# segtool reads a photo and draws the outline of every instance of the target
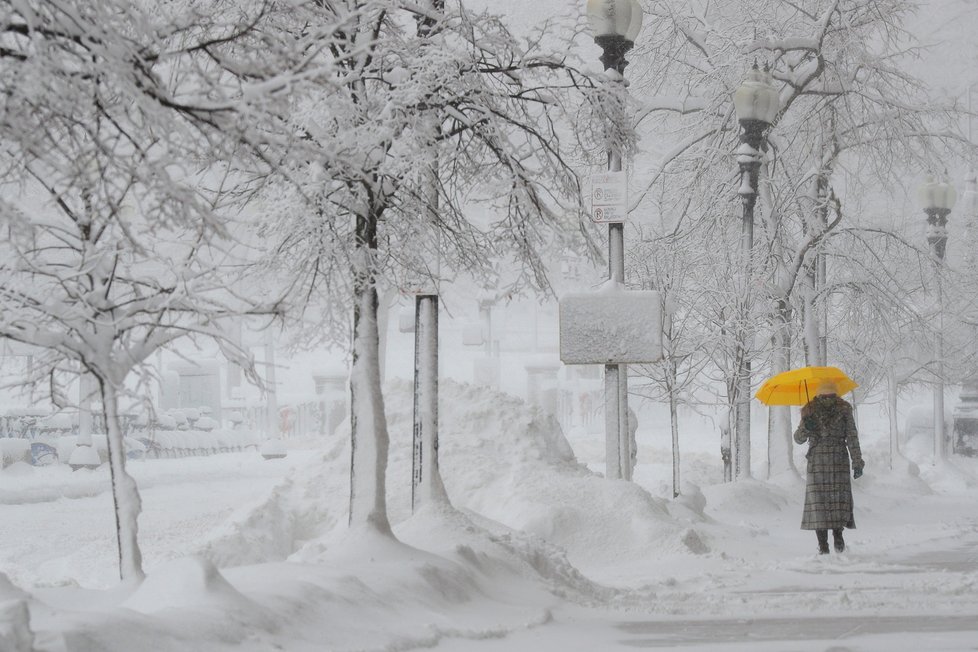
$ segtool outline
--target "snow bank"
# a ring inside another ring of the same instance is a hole
[[[466,564],[488,578],[510,577],[514,576],[532,580],[545,586],[550,593],[579,602],[605,602],[617,595],[618,591],[598,584],[586,577],[568,561],[564,551],[536,536],[512,530],[498,523],[474,514],[465,514],[446,504],[429,504],[418,510],[412,517],[395,527],[396,537],[408,544]]]
[[[27,603],[29,596],[26,592],[15,586],[4,573],[0,572],[0,649],[4,652],[33,652],[34,635],[30,626],[30,616]]]
[[[140,613],[161,616],[165,613],[183,623],[194,621],[205,623],[209,620],[215,621],[212,625],[226,628],[228,619],[251,628],[256,627],[269,631],[276,630],[275,620],[266,614],[264,609],[234,588],[210,561],[199,557],[191,557],[165,562],[154,569],[131,596],[123,602],[121,606]]]
[[[265,499],[237,510],[228,520],[211,533],[198,549],[198,553],[222,567],[285,560],[309,541],[326,537],[339,526],[347,523],[349,495],[349,436],[345,436],[334,438],[330,449],[295,470],[294,475],[275,486]],[[272,459],[268,464],[281,463]]]
[[[6,467],[18,462],[30,462],[30,441],[26,439],[16,438],[0,438],[0,468]]]
[[[556,421],[520,399],[484,388],[447,381],[440,384],[440,466],[452,504],[465,513],[477,514],[506,527],[492,530],[497,544],[536,549],[527,555],[561,566],[559,549],[565,550],[570,564],[578,566],[648,556],[653,547],[701,554],[707,545],[700,537],[689,535],[690,524],[704,518],[701,507],[675,506],[682,514],[671,515],[667,501],[655,498],[635,483],[606,480],[577,462]],[[312,559],[329,547],[338,525],[344,525],[347,517],[349,460],[348,427],[339,429],[330,451],[280,486],[262,503],[237,512],[201,549],[201,553],[223,566],[282,559],[306,546],[296,560]],[[398,381],[386,388],[386,404],[391,442],[387,480],[389,513],[395,526],[410,517],[413,408],[410,382]],[[513,532],[524,532],[541,540],[533,544]],[[544,555],[542,542],[550,546]]]
[[[478,639],[501,638],[512,632],[550,622],[550,608],[559,601],[537,583],[500,570],[496,560],[479,567],[460,555],[450,559],[418,549],[367,529],[346,532],[334,539],[330,548],[320,551],[314,563],[297,562],[235,568],[225,572],[234,585],[268,609],[283,624],[276,639],[282,649],[381,650],[393,651],[437,647],[441,641],[452,638]]]
[[[500,523],[512,529],[532,534],[567,551],[570,562],[577,566],[647,556],[652,546],[680,537],[683,528],[672,521],[665,501],[654,497],[634,483],[606,480],[579,463],[555,419],[516,397],[475,386],[448,381],[441,384],[439,457],[446,488],[454,505]],[[409,515],[412,417],[411,386],[407,381],[390,385],[386,396],[392,447],[389,469],[389,503],[394,523]]]
[[[27,593],[12,583],[6,573],[0,572],[0,602],[25,599],[29,597]]]
[[[34,635],[30,627],[30,617],[27,603],[23,600],[12,600],[8,601],[0,601],[0,650],[7,652],[34,652]]]

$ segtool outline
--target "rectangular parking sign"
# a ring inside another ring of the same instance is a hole
[[[627,181],[625,172],[606,172],[593,175],[591,187],[591,220],[596,223],[616,223],[625,221],[627,209]]]

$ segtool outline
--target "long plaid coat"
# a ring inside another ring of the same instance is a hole
[[[800,444],[808,441],[806,497],[801,525],[801,529],[818,529],[855,528],[850,475],[850,456],[852,461],[852,468],[861,470],[864,466],[851,404],[835,395],[823,395],[816,397],[802,408],[802,420],[794,434],[794,440]]]

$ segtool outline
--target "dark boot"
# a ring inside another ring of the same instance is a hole
[[[828,529],[817,529],[815,530],[818,542],[818,550],[819,554],[829,554],[828,537]]]
[[[837,553],[844,552],[845,548],[845,543],[843,537],[843,528],[837,528],[833,530],[834,548]]]

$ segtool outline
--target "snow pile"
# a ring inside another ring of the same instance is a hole
[[[18,462],[29,462],[30,458],[30,441],[26,439],[16,438],[0,438],[0,468],[6,467]]]
[[[197,553],[223,567],[285,560],[309,541],[328,536],[339,525],[345,525],[348,517],[349,487],[349,434],[335,438],[330,449],[297,469],[294,474],[275,486],[263,500],[239,509],[201,544]]]
[[[66,461],[72,468],[81,467],[85,467],[94,468],[100,465],[102,461],[97,450],[92,446],[76,446]]]
[[[448,505],[432,504],[421,508],[410,518],[394,529],[397,537],[406,543],[448,558],[452,558],[478,571],[487,578],[512,577],[531,579],[545,586],[550,593],[579,602],[605,602],[620,592],[598,584],[581,574],[568,560],[564,551],[533,535],[512,530],[498,523],[474,514],[465,514]]]
[[[166,539],[168,528],[204,527],[226,518],[201,548],[205,556],[150,563],[144,584],[97,592],[69,583],[39,582],[37,565],[13,577],[36,595],[30,597],[0,578],[0,650],[241,650],[344,650],[471,649],[450,639],[507,639],[489,649],[611,649],[611,640],[641,648],[658,639],[630,637],[619,622],[656,615],[649,627],[667,627],[669,619],[712,621],[718,632],[736,618],[753,623],[803,617],[828,622],[836,615],[869,620],[881,614],[974,614],[976,581],[973,557],[978,541],[973,519],[974,489],[953,500],[906,473],[887,470],[877,444],[867,437],[868,474],[854,483],[857,529],[845,533],[850,550],[824,558],[816,556],[814,535],[798,528],[804,492],[804,478],[789,476],[724,484],[684,484],[679,499],[657,499],[626,483],[607,481],[582,467],[552,420],[520,401],[485,389],[447,383],[442,385],[442,469],[454,507],[433,503],[410,515],[410,384],[398,383],[388,391],[393,440],[388,480],[396,540],[346,527],[349,480],[349,443],[346,434],[332,438],[325,453],[291,448],[285,460],[262,461],[257,453],[133,463],[150,505],[156,489],[173,497],[146,511],[145,541]],[[92,486],[98,473],[27,467],[33,475],[19,479],[18,494],[75,495]],[[50,547],[80,569],[93,559],[68,557],[101,524],[81,523],[70,537],[50,537],[57,530],[34,527],[20,535],[39,548]],[[220,509],[199,514],[192,509],[205,496],[221,498],[222,491],[253,497],[253,504],[227,519]],[[591,613],[580,605],[599,608],[602,620],[613,619],[598,643],[582,644],[576,618]],[[12,523],[34,511],[61,509],[68,500],[50,500],[10,511]],[[954,459],[950,461],[965,477],[978,478],[978,460]],[[641,474],[655,484],[669,477],[668,468],[653,476],[639,458]],[[0,476],[0,498],[9,499],[14,480]],[[550,632],[564,633],[566,646],[546,645]],[[178,547],[164,541],[167,556]]]
[[[485,639],[502,637],[511,632],[550,622],[550,609],[558,600],[535,583],[510,574],[502,577],[491,559],[482,568],[460,555],[454,559],[432,554],[370,531],[348,531],[310,564],[298,562],[229,569],[225,574],[233,584],[267,608],[282,625],[275,641],[284,649],[399,650],[434,647],[447,638]],[[279,649],[270,644],[263,649]]]
[[[33,648],[34,636],[30,627],[30,617],[27,602],[28,594],[12,584],[6,574],[0,573],[0,650],[7,652],[32,652]]]
[[[949,458],[937,464],[924,464],[920,471],[921,479],[925,482],[935,491],[939,493],[962,493],[978,487],[978,481],[973,471],[968,470],[969,460],[961,458]]]
[[[227,631],[233,630],[227,625],[231,623],[273,631],[276,627],[275,620],[267,615],[262,607],[246,597],[231,585],[211,562],[198,556],[166,562],[155,568],[132,595],[123,602],[121,606],[140,613],[169,618],[185,627],[190,623],[203,627],[217,627]]]
[[[34,635],[30,628],[30,617],[26,601],[21,600],[0,601],[0,648],[5,652],[33,652]]]
[[[481,387],[446,381],[440,386],[439,443],[441,470],[451,502],[458,508],[474,512],[518,531],[533,534],[567,551],[570,562],[581,568],[603,562],[648,556],[651,547],[680,540],[682,528],[671,519],[665,501],[654,497],[634,483],[606,480],[579,463],[555,419],[515,397]],[[409,514],[412,417],[411,384],[403,381],[390,387],[387,393],[391,455],[389,469],[389,506],[395,522]]]
[[[907,492],[922,496],[934,493],[935,486],[931,483],[932,477],[926,479],[930,474],[925,471],[916,463],[899,452],[894,453],[891,467],[889,444],[888,439],[861,436],[861,448],[866,465],[864,475],[854,482],[854,486],[860,486],[878,491]],[[924,464],[924,470],[932,466],[932,459]]]
[[[561,565],[559,548],[565,550],[571,564],[581,566],[648,556],[652,547],[701,554],[709,544],[688,535],[690,524],[704,518],[701,509],[681,508],[680,519],[671,515],[666,500],[654,498],[643,488],[625,481],[608,481],[579,464],[555,420],[517,398],[481,387],[445,382],[440,385],[439,444],[441,470],[451,502],[457,508],[505,526],[486,528],[500,538],[496,543],[527,549],[536,546],[512,531],[524,532],[548,543],[547,564]],[[306,547],[295,559],[312,560],[330,546],[338,526],[346,523],[349,493],[348,427],[338,429],[331,450],[278,487],[264,502],[239,511],[199,551],[220,566],[280,560]],[[387,479],[389,514],[394,525],[410,518],[413,415],[411,383],[401,381],[390,384],[386,392],[391,445]],[[542,559],[539,546],[530,555]]]
[[[26,599],[28,597],[27,593],[12,583],[7,575],[1,572],[0,573],[0,603],[12,600]]]

